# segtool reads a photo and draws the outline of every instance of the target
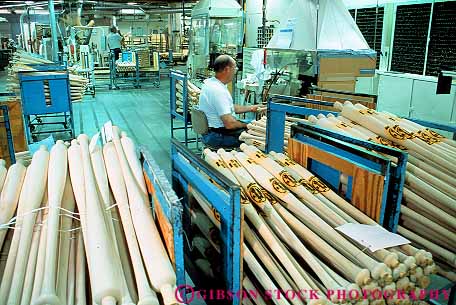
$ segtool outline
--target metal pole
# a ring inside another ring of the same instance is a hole
[[[50,22],[52,41],[52,46],[53,61],[57,62],[58,60],[58,49],[59,51],[58,44],[57,29],[56,22],[56,18],[54,8],[54,1],[52,0],[48,0],[49,14],[50,18]]]

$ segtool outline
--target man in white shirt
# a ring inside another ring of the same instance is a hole
[[[110,29],[110,32],[107,37],[107,43],[110,50],[114,53],[115,59],[115,60],[119,59],[119,56],[121,52],[122,41],[123,39],[121,35],[118,32],[117,28],[113,25]]]
[[[205,80],[201,92],[199,102],[199,109],[204,112],[208,120],[209,132],[201,138],[205,144],[214,148],[227,147],[237,147],[241,144],[238,138],[241,132],[246,129],[246,124],[236,119],[235,114],[250,112],[256,112],[259,106],[248,106],[234,105],[231,95],[227,88],[227,84],[232,82],[237,70],[235,59],[227,55],[220,55],[214,62],[215,77],[210,78]]]

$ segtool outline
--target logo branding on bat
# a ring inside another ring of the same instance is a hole
[[[216,209],[212,207],[211,210],[215,219],[220,223],[221,222],[221,218],[220,214]]]
[[[264,203],[266,201],[266,197],[263,195],[262,191],[259,186],[255,183],[250,183],[247,187],[247,194],[250,199],[255,203],[259,205],[260,204]]]
[[[293,160],[289,158],[285,158],[285,164],[289,166],[290,165],[296,165],[296,164]]]
[[[254,160],[250,158],[246,158],[248,159],[246,161],[250,164],[256,164]]]
[[[261,189],[261,191],[264,197],[273,205],[278,203],[278,202],[269,192],[264,189]]]
[[[362,109],[358,111],[360,114],[365,115],[372,115],[376,113],[374,110],[370,109]]]
[[[388,139],[384,138],[380,136],[377,136],[376,138],[380,144],[391,147],[396,148],[402,150],[406,150],[408,149],[404,146],[396,143]]]
[[[429,145],[432,145],[437,143],[441,143],[441,140],[438,138],[431,136],[428,132],[419,130],[416,134],[417,138],[418,138],[425,142]]]
[[[255,154],[256,157],[260,159],[263,159],[261,158],[265,159],[266,157],[266,155],[259,151],[258,150]]]
[[[245,192],[241,189],[240,196],[241,205],[242,204],[250,204],[250,201]]]
[[[218,160],[215,162],[218,167],[227,168],[225,164],[222,160]]]
[[[312,186],[308,180],[304,179],[301,179],[297,182],[300,184],[304,186],[307,190],[313,194],[318,194],[319,192]]]
[[[256,147],[257,147],[261,148],[263,145],[264,144],[255,140],[253,140],[252,144]]]
[[[405,130],[398,125],[393,125],[395,126],[385,126],[385,130],[394,138],[400,140],[412,139],[416,137],[415,136],[412,132],[409,132]]]
[[[329,187],[325,186],[327,185],[321,181],[321,180],[314,176],[313,176],[309,178],[309,182],[314,189],[320,193],[328,192],[330,190]]]
[[[276,178],[272,178],[268,181],[270,181],[273,187],[277,192],[282,193],[287,193],[286,187],[277,179]]]
[[[283,171],[279,173],[279,174],[283,182],[284,183],[288,186],[291,187],[295,187],[299,184],[298,183],[287,171]]]
[[[236,160],[235,159],[231,159],[230,161],[229,159],[228,166],[231,168],[239,168],[241,167],[240,163]]]
[[[438,133],[434,131],[427,128],[424,130],[431,136],[435,138],[442,139],[446,138],[445,137]]]
[[[342,122],[340,122],[336,125],[338,128],[345,129],[343,128],[348,128],[349,127],[346,123]]]

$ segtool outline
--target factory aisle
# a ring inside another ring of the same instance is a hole
[[[95,98],[88,95],[84,97],[83,102],[79,103],[73,103],[73,108],[76,134],[85,133],[91,136],[98,132],[105,122],[111,120],[113,124],[118,126],[128,134],[138,145],[145,145],[163,171],[170,177],[170,129],[169,106],[169,82],[166,78],[162,80],[160,88],[146,87],[139,89],[135,89],[127,87],[117,90],[97,89]]]

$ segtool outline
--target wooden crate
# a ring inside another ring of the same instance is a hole
[[[339,93],[327,93],[331,96],[327,96],[318,94],[308,94],[306,97],[309,99],[321,101],[328,102],[332,103],[339,102],[343,104],[347,100],[352,102],[354,104],[359,103],[371,109],[376,109],[376,102],[372,98],[366,97],[355,97],[350,95]],[[329,106],[310,104],[306,104],[307,107],[314,109],[334,111],[339,111],[333,107]]]
[[[25,136],[25,132],[23,120],[21,104],[19,100],[12,100],[3,104],[8,105],[9,113],[10,125],[13,138],[15,152],[20,152],[28,150],[28,147]],[[0,158],[6,159],[8,166],[10,163],[9,151],[7,139],[6,130],[3,123],[3,116],[0,119]]]
[[[384,176],[369,171],[346,160],[310,145],[305,144],[299,141],[290,138],[288,144],[288,153],[291,158],[298,163],[307,168],[309,160],[315,160],[336,170],[345,175],[352,177],[352,198],[351,203],[368,216],[379,223],[382,207],[382,201],[384,185]]]

